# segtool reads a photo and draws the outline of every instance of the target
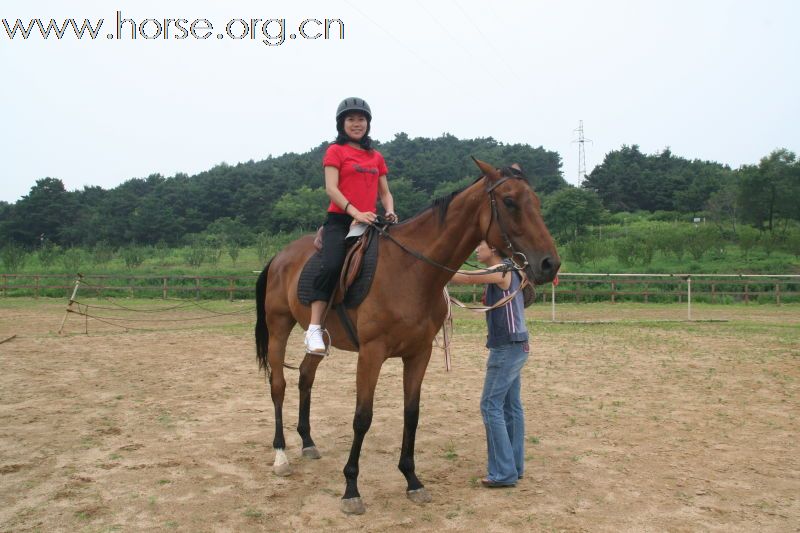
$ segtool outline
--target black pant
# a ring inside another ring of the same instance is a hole
[[[333,213],[328,213],[324,226],[322,238],[322,265],[313,282],[313,292],[311,300],[315,301],[319,300],[328,301],[338,281],[346,254],[345,238],[349,232],[353,218],[347,214]]]

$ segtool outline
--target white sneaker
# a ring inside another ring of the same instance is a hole
[[[327,353],[326,346],[323,339],[322,328],[318,327],[309,328],[305,335],[305,344],[307,353],[310,353],[323,355]]]

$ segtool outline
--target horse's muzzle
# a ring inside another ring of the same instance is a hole
[[[526,273],[530,279],[536,284],[544,284],[553,281],[560,267],[561,263],[557,255],[553,256],[548,254],[531,262],[526,269]]]

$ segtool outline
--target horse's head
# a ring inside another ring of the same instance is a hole
[[[531,281],[538,284],[549,282],[555,278],[560,266],[560,260],[553,240],[542,218],[540,201],[517,164],[500,170],[484,162],[474,159],[484,176],[485,191],[489,197],[489,209],[482,210],[480,219],[481,231],[487,242],[503,256],[511,258],[516,264],[528,263],[524,270]]]

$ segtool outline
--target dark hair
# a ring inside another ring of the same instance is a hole
[[[336,123],[337,132],[338,134],[336,138],[335,143],[340,145],[344,145],[352,141],[351,140],[344,130],[344,122],[349,112],[340,116]],[[370,117],[364,113],[357,112],[367,117],[367,129],[363,137],[357,143],[365,150],[372,150],[372,140],[369,136],[371,121]]]

